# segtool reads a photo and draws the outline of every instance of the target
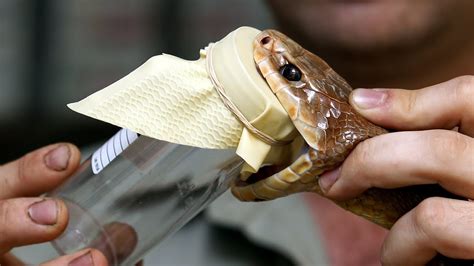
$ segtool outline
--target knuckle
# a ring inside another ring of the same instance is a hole
[[[455,84],[455,88],[460,89],[460,92],[464,92],[463,93],[472,91],[472,88],[474,88],[474,75],[464,75],[466,76],[461,76],[456,78],[452,80]]]
[[[351,153],[348,159],[344,164],[343,171],[344,172],[341,176],[352,179],[357,179],[357,183],[365,188],[371,187],[373,184],[370,178],[370,174],[365,171],[372,168],[375,158],[379,151],[377,143],[374,138],[370,138],[358,144],[355,148]],[[349,169],[349,171],[344,171],[344,170]],[[361,184],[362,181],[366,184]]]
[[[375,138],[373,138],[365,140],[357,145],[354,151],[355,153],[355,158],[357,159],[357,163],[365,163],[369,161],[371,161],[371,159],[373,155],[376,150],[374,139]]]
[[[28,166],[31,156],[32,155],[28,154],[19,159],[18,164],[17,175],[18,183],[21,184],[28,179],[27,178],[26,170]]]
[[[12,209],[8,201],[2,201],[4,200],[0,201],[0,235],[2,235],[2,238],[0,238],[0,244],[2,241],[4,245],[6,241],[7,243],[9,238],[9,233],[6,226],[10,224],[10,218],[12,214]]]
[[[7,201],[0,201],[0,230],[5,227],[6,224],[8,224],[8,220],[11,214],[11,209]]]
[[[366,163],[371,161],[374,150],[374,145],[372,139],[367,139],[356,146],[351,155],[351,168],[358,169],[365,168],[362,166],[366,164]],[[359,166],[357,167],[352,167],[354,166]]]
[[[418,97],[419,91],[412,90],[395,89],[389,91],[389,113],[393,113],[397,118],[403,121],[398,121],[409,125],[418,119],[417,113],[420,108],[418,105],[423,101],[418,101]]]
[[[41,162],[41,158],[39,153],[35,151],[32,152],[28,153],[18,159],[16,177],[18,184],[22,184],[27,183],[32,180],[31,179],[31,175],[35,175],[38,174],[39,169],[37,165]]]
[[[469,153],[470,145],[467,138],[460,134],[456,132],[452,131],[439,130],[435,130],[430,134],[426,137],[427,147],[431,147],[432,151],[430,154],[434,157],[432,161],[438,164],[441,163],[444,165],[450,165],[457,160],[458,160],[460,155],[463,154]]]
[[[472,101],[474,97],[474,76],[470,75],[466,76],[463,76],[456,79],[456,83],[453,89],[451,94],[453,98],[452,101],[454,103],[463,106],[461,107],[468,106],[472,106]]]
[[[0,176],[0,195],[10,195],[10,193],[12,193],[13,188],[12,179],[6,176]]]
[[[437,232],[441,232],[446,229],[446,211],[447,213],[446,205],[443,199],[434,197],[423,200],[415,209],[413,217],[414,221],[415,228],[427,236],[433,237],[437,235]]]
[[[405,102],[404,111],[406,115],[406,122],[410,123],[418,119],[417,110],[419,109],[418,103],[419,105],[418,96],[418,92],[416,91],[407,91],[407,98]]]

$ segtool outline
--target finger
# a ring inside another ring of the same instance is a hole
[[[104,266],[108,265],[107,259],[104,256],[100,251],[93,249],[89,249],[80,251],[73,254],[60,257],[40,265],[45,266],[61,266],[65,265],[74,266]]]
[[[2,256],[0,254],[0,265],[17,266],[21,266],[25,265],[22,261],[17,258],[12,254],[11,253],[7,253]]]
[[[474,139],[450,130],[430,130],[417,132],[401,132],[386,134],[364,141],[357,146],[338,169],[326,173],[321,176],[319,183],[328,197],[335,199],[346,199],[355,197],[370,187],[391,188],[422,184],[439,184],[447,190],[455,194],[469,198],[474,198]]]
[[[376,124],[389,128],[400,130],[416,130],[434,128],[452,129],[458,125],[460,132],[474,137],[474,76],[465,76],[419,90],[385,89],[360,89],[356,90],[351,94],[350,101],[357,111]]]
[[[383,247],[381,256],[383,265],[424,265],[428,262],[438,253],[450,258],[465,259],[474,259],[474,204],[471,202],[440,198],[430,198],[425,200],[395,223],[386,239]]]
[[[121,264],[132,254],[136,247],[138,242],[138,236],[134,228],[128,224],[117,222],[111,222],[113,223],[105,224],[103,232],[96,239],[91,242],[89,246],[101,251],[105,256],[110,261],[114,260],[117,264]]]
[[[68,213],[66,207],[63,202],[54,199],[32,198],[17,198],[0,201],[0,254],[7,252],[13,247],[49,241],[60,235],[66,227],[68,220]]]
[[[80,153],[75,145],[64,143],[60,143],[44,147],[30,153],[17,160],[4,165],[0,167],[0,199],[3,199],[15,197],[34,196],[41,194],[50,190],[57,186],[61,183],[77,169],[80,159]]]

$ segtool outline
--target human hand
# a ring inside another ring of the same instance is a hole
[[[350,101],[358,112],[374,123],[390,129],[411,131],[391,133],[366,140],[358,145],[339,168],[323,174],[319,182],[328,197],[340,200],[355,197],[370,187],[391,188],[423,184],[438,184],[453,193],[474,200],[474,76],[464,76],[436,85],[418,90],[355,90],[351,95]],[[440,198],[428,198],[397,221],[384,242],[381,257],[383,265],[422,265],[428,263],[438,252],[450,258],[466,259],[474,259],[474,202]],[[450,130],[458,126],[458,132]]]
[[[8,252],[13,248],[19,246],[44,242],[52,240],[60,235],[66,227],[68,220],[68,212],[64,203],[57,199],[35,197],[41,194],[51,190],[58,186],[67,178],[72,175],[79,165],[80,157],[80,152],[74,145],[62,143],[47,146],[32,152],[15,161],[0,166],[0,265],[22,265],[21,261]],[[107,265],[107,261],[103,254],[97,250],[87,249],[68,255],[59,257],[42,265]]]

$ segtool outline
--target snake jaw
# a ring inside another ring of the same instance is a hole
[[[260,168],[257,172],[247,176],[241,176],[240,178],[236,178],[231,185],[231,191],[235,197],[242,201],[263,201],[270,200],[286,196],[293,193],[311,190],[311,184],[316,181],[315,176],[299,175],[313,166],[309,161],[310,159],[309,152],[311,148],[305,143],[304,143],[296,157],[305,157],[306,163],[300,163],[294,170],[286,171],[282,171],[289,167],[293,160],[293,158],[287,158],[287,161],[278,165],[266,165]]]

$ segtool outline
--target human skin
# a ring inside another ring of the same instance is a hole
[[[474,37],[470,32],[474,23],[474,1],[464,0],[375,1],[306,0],[296,1],[268,0],[279,23],[280,29],[309,50],[321,56],[340,74],[356,87],[369,88],[403,88],[413,90],[355,90],[351,96],[351,104],[369,120],[384,127],[398,131],[368,140],[357,146],[340,168],[323,175],[320,182],[328,197],[335,199],[353,197],[370,187],[390,188],[413,185],[438,183],[451,192],[474,199],[474,127],[474,78],[468,75],[474,74]],[[388,234],[381,249],[385,233],[344,214],[327,215],[331,212],[325,201],[313,197],[312,202],[324,238],[329,245],[327,249],[330,262],[334,265],[349,265],[354,258],[343,258],[349,249],[357,250],[357,245],[348,247],[351,237],[334,232],[347,227],[374,234],[365,244],[373,247],[373,252],[381,252],[380,259],[384,265],[423,265],[439,252],[449,257],[468,259],[474,259],[474,206],[472,202],[435,198],[426,200],[399,220]],[[355,257],[364,255],[367,260],[359,259],[362,265],[369,264],[371,250],[364,249],[365,254],[355,252]]]
[[[328,197],[335,199],[343,199],[353,197],[371,187],[390,188],[426,184],[438,184],[449,191],[469,199],[474,199],[474,76],[464,76],[418,90],[388,89],[366,90],[360,89],[352,93],[350,100],[357,111],[373,122],[388,128],[392,128],[400,132],[379,136],[360,143],[339,168],[324,175],[320,180],[320,184]],[[474,202],[439,198],[430,198],[422,201],[419,205],[396,222],[385,240],[381,253],[381,260],[384,265],[423,265],[429,261],[438,253],[454,258],[467,259],[474,259]],[[457,131],[449,130],[458,126]]]
[[[38,196],[57,187],[77,169],[80,159],[80,152],[74,145],[62,143],[47,146],[32,152],[15,161],[0,166],[0,265],[24,265],[20,260],[8,252],[14,247],[48,241],[58,237],[66,227],[68,220],[68,212],[64,203],[58,199],[44,198]],[[93,249],[87,249],[52,260],[41,265],[47,266],[62,265],[93,265],[97,266],[108,265],[106,259],[102,253]]]

